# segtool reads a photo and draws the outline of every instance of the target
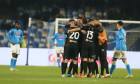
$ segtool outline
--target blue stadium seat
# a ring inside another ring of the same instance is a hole
[[[3,40],[4,38],[1,34],[0,36],[0,40]]]

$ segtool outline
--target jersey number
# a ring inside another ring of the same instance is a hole
[[[72,39],[78,39],[79,37],[79,32],[72,32],[72,33],[69,38]]]
[[[87,37],[88,39],[92,39],[93,37],[93,33],[95,32],[91,31],[87,31]]]

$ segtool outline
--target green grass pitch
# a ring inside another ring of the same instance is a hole
[[[115,70],[112,78],[81,78],[62,78],[61,76],[61,72],[60,68],[56,67],[49,67],[33,66],[16,66],[16,69],[18,69],[18,71],[14,71],[14,72],[9,71],[9,66],[0,66],[0,84],[140,84],[140,69],[132,69],[132,71],[134,78],[124,78],[127,74],[127,70],[125,69],[117,69]]]

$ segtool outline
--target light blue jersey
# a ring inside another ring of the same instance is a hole
[[[18,31],[16,28],[14,28],[10,30],[6,35],[6,36],[10,43],[11,42],[17,44],[22,43],[23,39],[24,39],[22,30],[19,29]]]
[[[116,40],[110,43],[116,43],[116,50],[120,50],[125,51],[127,50],[126,43],[126,33],[124,29],[122,28],[119,30],[118,31],[116,35]]]
[[[55,45],[54,40],[55,42],[55,38],[57,43],[55,43],[59,45],[56,47],[63,47],[64,45],[64,43],[66,36],[65,34],[61,34],[57,33],[59,34],[55,34],[51,39],[52,44]]]

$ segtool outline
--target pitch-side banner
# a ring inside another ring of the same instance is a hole
[[[38,48],[30,48],[29,51],[29,55],[28,60],[29,58],[28,62],[29,66],[57,66],[57,65],[55,57],[56,56],[55,51],[54,49]],[[127,58],[129,65],[130,63],[131,68],[136,69],[140,69],[140,64],[139,66],[140,62],[139,60],[140,58],[140,52],[133,52],[127,51]],[[10,63],[10,62],[12,55],[10,48],[6,48],[2,47],[0,49],[0,65],[9,65]],[[18,55],[17,65],[26,65],[27,59],[27,49],[25,48],[21,48],[20,53],[19,57]],[[109,65],[109,67],[111,67],[112,61],[112,59],[114,51],[108,51],[107,54],[107,58]],[[117,68],[125,68],[125,66],[122,61],[123,60],[117,60]],[[99,67],[100,67],[100,62],[99,60],[95,61],[97,62]],[[80,57],[78,57],[78,62],[80,65],[81,60],[80,62]],[[62,57],[61,55],[60,57],[60,62],[61,62],[63,58]]]

